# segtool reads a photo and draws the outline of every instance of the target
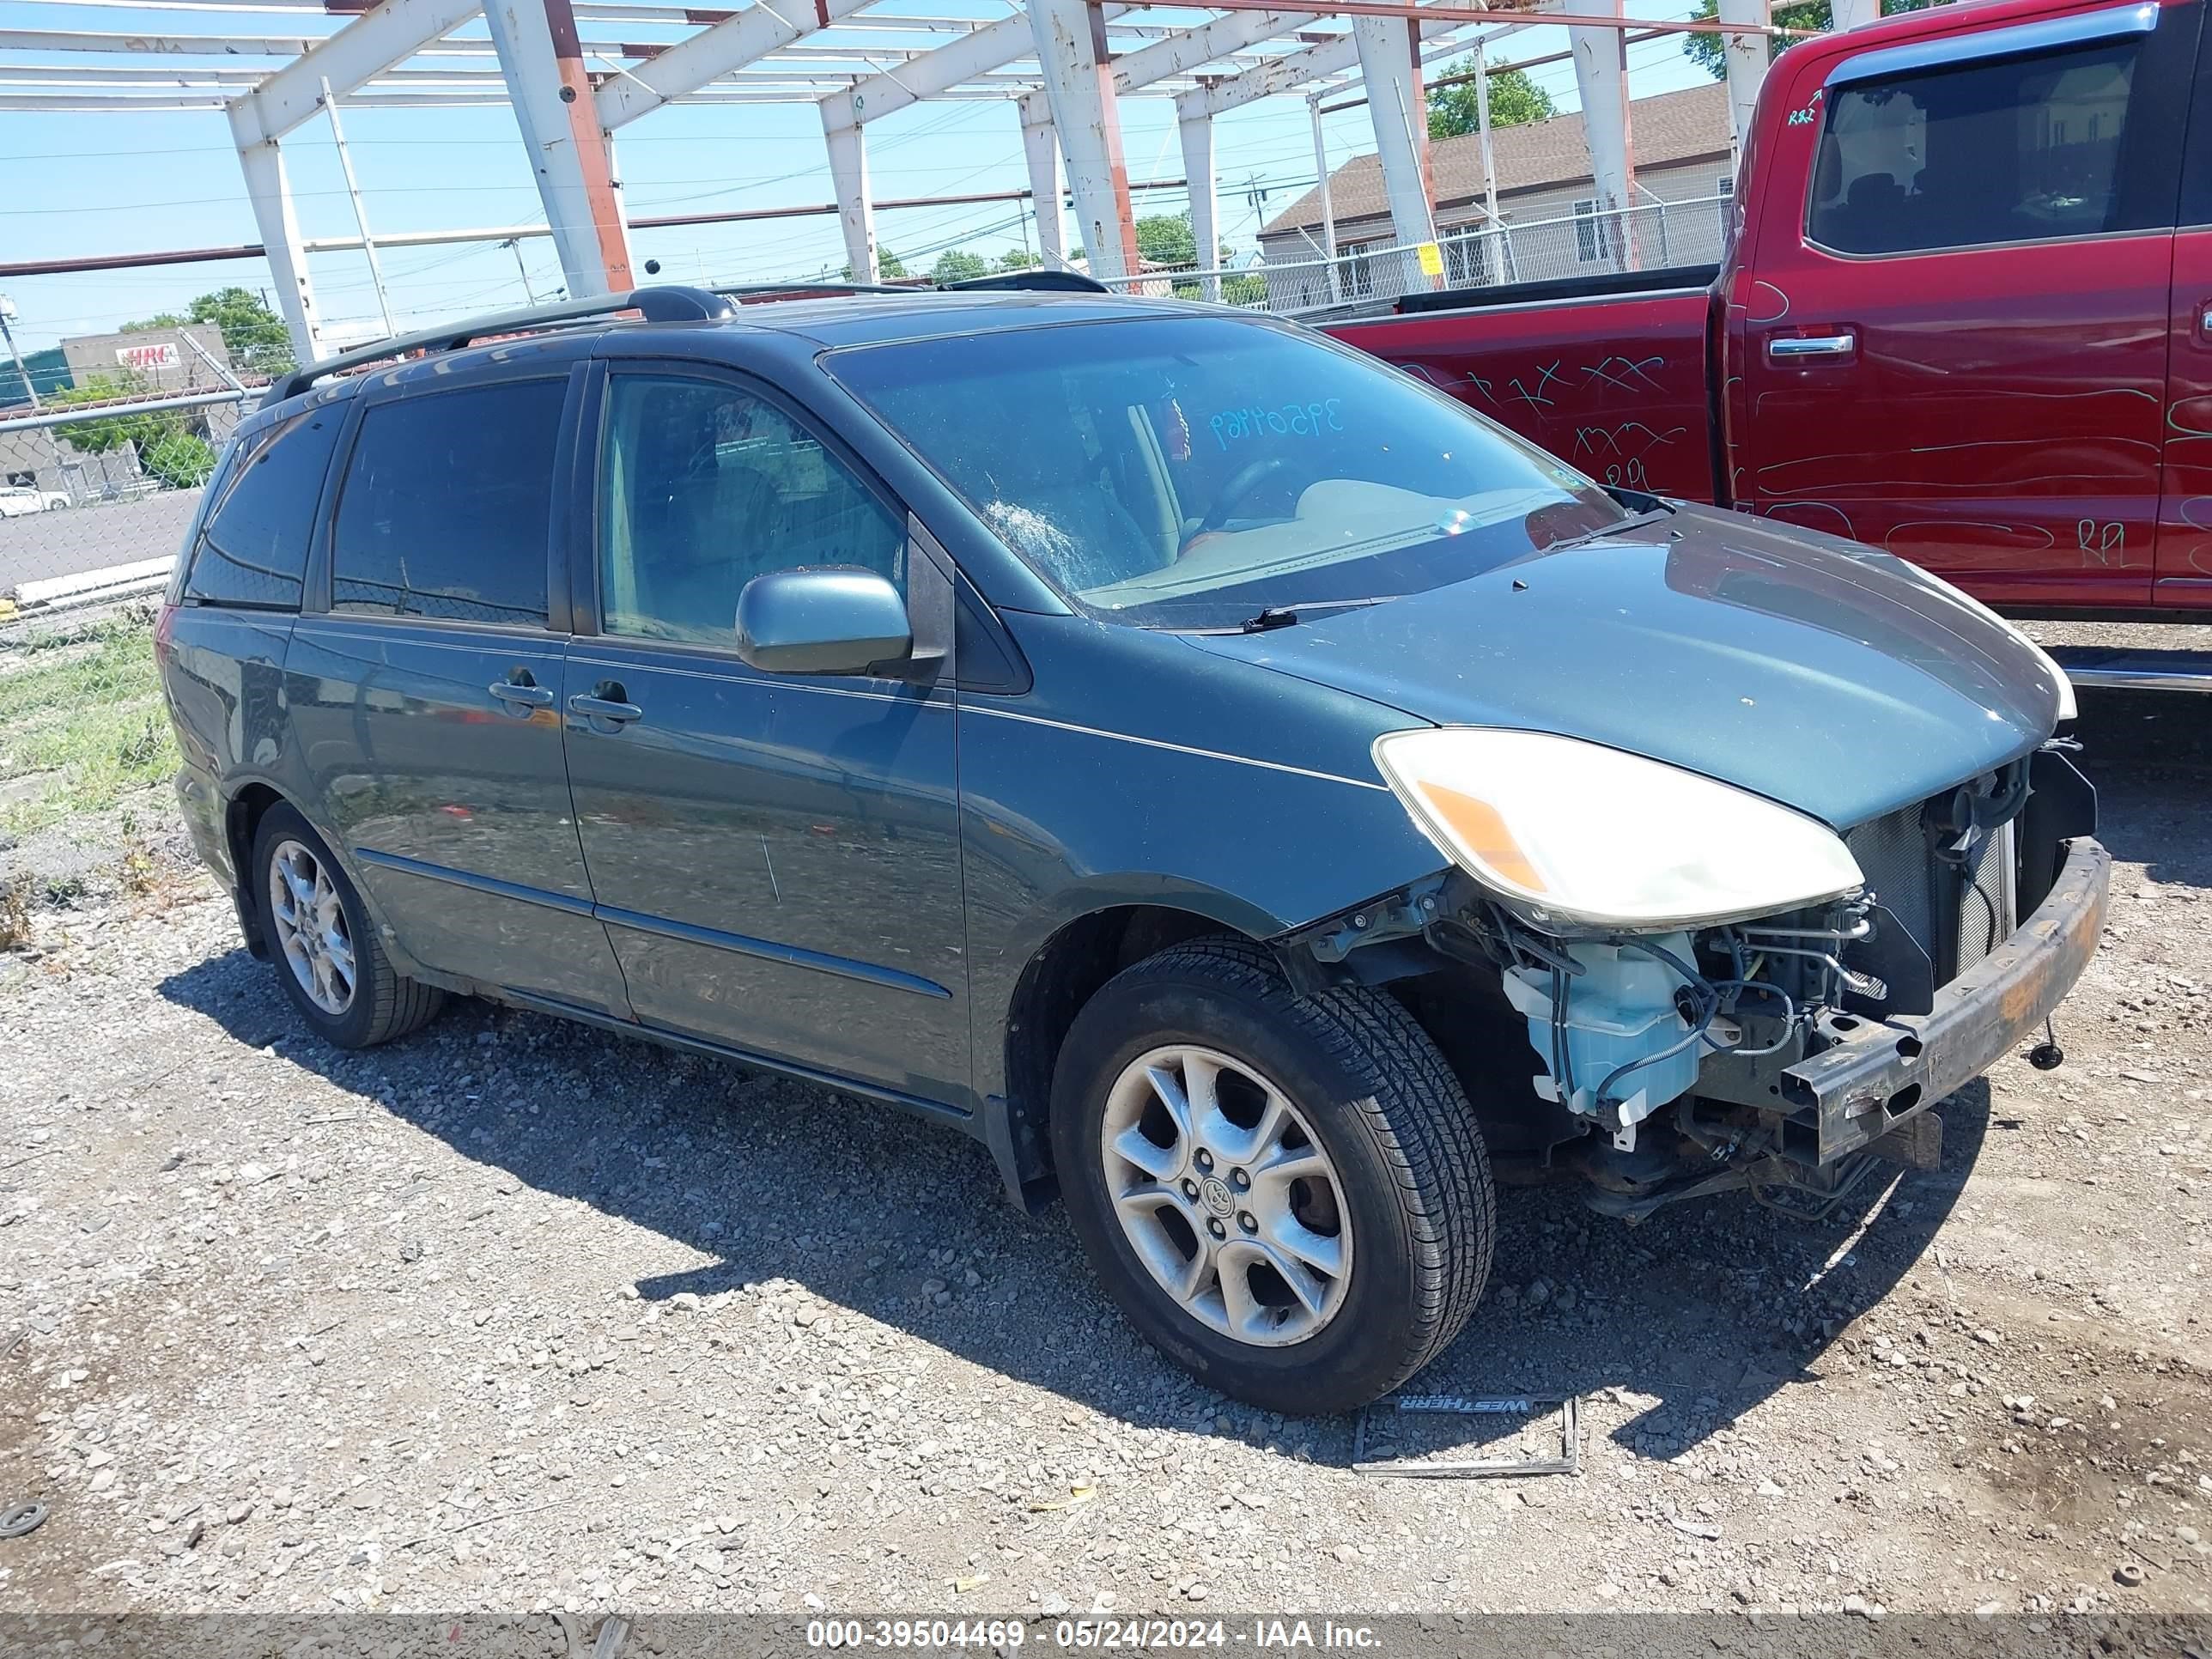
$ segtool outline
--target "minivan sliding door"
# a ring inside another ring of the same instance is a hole
[[[321,581],[325,612],[301,616],[287,661],[287,690],[313,794],[308,813],[341,841],[340,851],[405,951],[434,970],[626,1016],[619,969],[592,902],[569,799],[556,696],[565,652],[549,607],[554,474],[571,380],[566,374],[463,382],[449,390],[370,389],[342,473]]]

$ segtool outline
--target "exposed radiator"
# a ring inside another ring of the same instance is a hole
[[[1983,838],[1971,855],[1970,878],[1954,908],[1938,896],[1957,890],[1958,872],[1936,856],[1933,841],[1923,827],[1923,806],[1916,805],[1860,824],[1844,836],[1875,896],[1929,957],[1940,985],[1977,963],[2012,933],[2017,924],[2014,824],[2008,823]]]

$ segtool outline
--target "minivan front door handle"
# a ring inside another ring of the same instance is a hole
[[[526,673],[525,678],[493,682],[487,689],[490,696],[506,707],[506,712],[526,719],[531,710],[551,706],[555,694],[549,689],[538,686],[531,682]]]
[[[1770,336],[1765,344],[1769,359],[1778,362],[1847,357],[1856,351],[1856,335],[1852,331],[1845,330],[1831,334],[1809,336]]]
[[[637,705],[620,699],[619,696],[610,697],[592,694],[578,693],[568,697],[567,707],[571,713],[586,719],[596,730],[608,731],[637,721],[641,718],[642,711]],[[619,688],[601,686],[599,690],[619,691]]]

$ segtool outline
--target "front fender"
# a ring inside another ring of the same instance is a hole
[[[1434,872],[1439,855],[1380,782],[1282,769],[1216,752],[1158,746],[1110,733],[967,718],[963,710],[962,803],[976,1093],[986,1097],[1006,1093],[1005,1032],[1024,971],[1057,933],[1079,918],[1118,906],[1156,906],[1195,915],[1256,940],[1270,938]]]

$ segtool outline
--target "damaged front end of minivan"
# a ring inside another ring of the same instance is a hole
[[[1715,780],[1592,743],[1524,732],[1443,728],[1390,735],[1376,744],[1376,763],[1415,821],[1452,861],[1446,871],[1272,941],[1293,982],[1386,984],[1413,1006],[1463,1073],[1520,1074],[1501,1046],[1526,1035],[1529,1090],[1470,1091],[1504,1169],[1584,1176],[1592,1208],[1634,1221],[1680,1200],[1738,1188],[1808,1220],[1826,1215],[1884,1163],[1934,1168],[1941,1152],[1940,1102],[2039,1034],[2094,951],[2105,913],[2111,859],[2095,841],[2095,794],[2056,739],[2000,768],[1842,831]],[[2056,1065],[2056,1044],[2044,1042],[2035,1063]]]

